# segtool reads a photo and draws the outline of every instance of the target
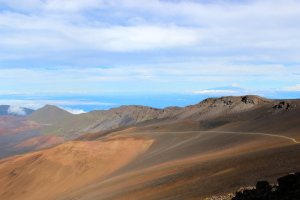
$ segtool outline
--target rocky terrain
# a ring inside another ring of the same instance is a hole
[[[256,184],[256,188],[254,189],[243,189],[242,191],[238,191],[235,196],[231,199],[234,200],[296,200],[300,199],[300,174],[299,172],[297,173],[291,173],[285,176],[281,177],[277,179],[278,183],[278,185],[271,185],[266,181],[258,181]]]
[[[216,196],[205,198],[205,200],[296,200],[300,199],[300,172],[290,173],[277,179],[278,184],[271,184],[267,181],[258,181],[255,187],[251,187],[241,188],[235,193],[230,193],[225,196]]]

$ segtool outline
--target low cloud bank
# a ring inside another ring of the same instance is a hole
[[[24,108],[23,108],[19,106],[10,106],[8,110],[8,114],[13,114],[22,116],[26,116],[26,112],[25,112]]]
[[[204,94],[219,93],[237,93],[237,91],[229,90],[199,90],[201,91],[196,91],[195,94]]]
[[[65,110],[70,113],[74,114],[78,114],[87,113],[82,109],[74,109],[66,107],[60,107],[60,108]]]

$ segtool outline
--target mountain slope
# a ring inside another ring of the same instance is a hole
[[[258,96],[248,95],[246,96],[237,97],[229,96],[231,97],[211,98],[207,99],[195,105],[183,107],[168,107],[164,109],[160,109],[144,106],[122,106],[117,108],[113,108],[109,110],[98,110],[76,115],[74,115],[55,106],[48,105],[27,116],[27,119],[40,123],[49,125],[42,129],[42,135],[52,134],[65,137],[66,137],[66,140],[71,140],[85,133],[95,133],[101,131],[114,129],[143,122],[157,120],[161,122],[163,118],[167,123],[190,120],[193,121],[201,121],[201,127],[205,129],[226,124],[232,121],[237,121],[236,117],[242,116],[245,111],[260,109],[272,109],[276,103],[280,103],[279,101],[266,99]],[[220,121],[213,120],[215,124],[211,124],[209,121],[216,118]]]
[[[231,114],[242,113],[249,110],[271,103],[275,100],[266,99],[258,96],[250,95],[245,96],[241,96],[237,97],[233,96],[217,98],[210,98],[206,99],[199,103],[195,105],[188,106],[183,109],[183,112],[176,116],[180,119],[187,119],[195,121],[201,121],[223,116]]]
[[[116,138],[110,140],[87,142],[69,142],[53,148],[21,156],[15,156],[10,158],[4,159],[0,161],[0,174],[5,175],[0,177],[0,195],[1,199],[45,199],[54,199],[63,194],[68,194],[71,190],[76,190],[97,180],[105,177],[125,165],[140,154],[147,150],[153,141],[145,138],[134,139],[130,138]]]
[[[27,150],[15,149],[14,146],[21,142],[33,137],[37,137],[40,136],[40,132],[39,134],[40,129],[43,125],[26,120],[26,118],[22,117],[17,117],[10,115],[6,115],[4,116],[0,116],[0,158],[2,158],[14,155],[19,154],[30,152],[30,149],[29,151]]]
[[[30,151],[35,150],[39,150],[55,146],[58,144],[59,144],[63,143],[64,139],[63,137],[59,137],[54,135],[44,135],[46,136],[33,137],[26,140],[14,146],[15,149],[26,150]]]
[[[63,120],[71,116],[72,116],[72,114],[62,109],[52,105],[47,105],[37,110],[33,113],[27,116],[26,118],[30,120],[35,121],[41,124],[52,124],[58,123]]]
[[[55,106],[48,105],[27,116],[26,118],[33,121],[44,124],[48,124],[50,126],[45,127],[42,131],[43,134],[53,134],[62,136],[66,136],[70,138],[74,138],[85,132],[95,132],[104,130],[108,130],[121,127],[126,125],[130,125],[152,119],[158,119],[174,115],[181,109],[177,107],[171,107],[164,109],[158,109],[150,107],[144,106],[122,106],[118,108],[113,108],[109,110],[105,110],[93,111],[86,113],[74,115]]]

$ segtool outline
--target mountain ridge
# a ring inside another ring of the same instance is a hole
[[[173,115],[181,110],[179,107],[168,107],[164,109],[160,109],[146,106],[134,105],[124,106],[126,105],[121,106],[117,108],[112,108],[108,110],[97,110],[91,111],[87,113],[77,114],[71,114],[64,110],[52,105],[47,105],[44,107],[39,109],[25,118],[42,124],[48,124],[49,126],[44,128],[43,131],[44,134],[55,134],[60,135],[79,134],[85,132],[95,132],[103,130],[108,130],[121,127],[121,126],[130,125],[140,122],[153,119],[158,119]]]
[[[282,100],[273,100],[253,95],[246,95],[244,96],[232,96],[216,98],[208,98],[194,105],[190,105],[185,107],[168,107],[161,109],[147,106],[135,105],[125,105],[107,110],[96,110],[85,113],[75,115],[57,107],[48,105],[27,116],[26,118],[35,122],[45,124],[50,124],[50,126],[43,128],[43,134],[53,134],[63,136],[69,136],[73,139],[85,132],[96,132],[118,128],[124,126],[131,125],[150,120],[168,118],[173,118],[173,120],[190,120],[195,121],[204,120],[208,120],[217,116],[239,113],[257,107]]]

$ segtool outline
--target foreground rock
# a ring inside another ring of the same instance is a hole
[[[288,175],[281,177],[277,179],[278,183],[278,185],[271,185],[266,181],[261,181],[257,182],[256,187],[256,189],[252,189],[252,190],[247,189],[240,191],[237,192],[235,197],[232,198],[232,200],[299,200],[300,198],[300,174],[299,172],[297,173],[291,173]]]

